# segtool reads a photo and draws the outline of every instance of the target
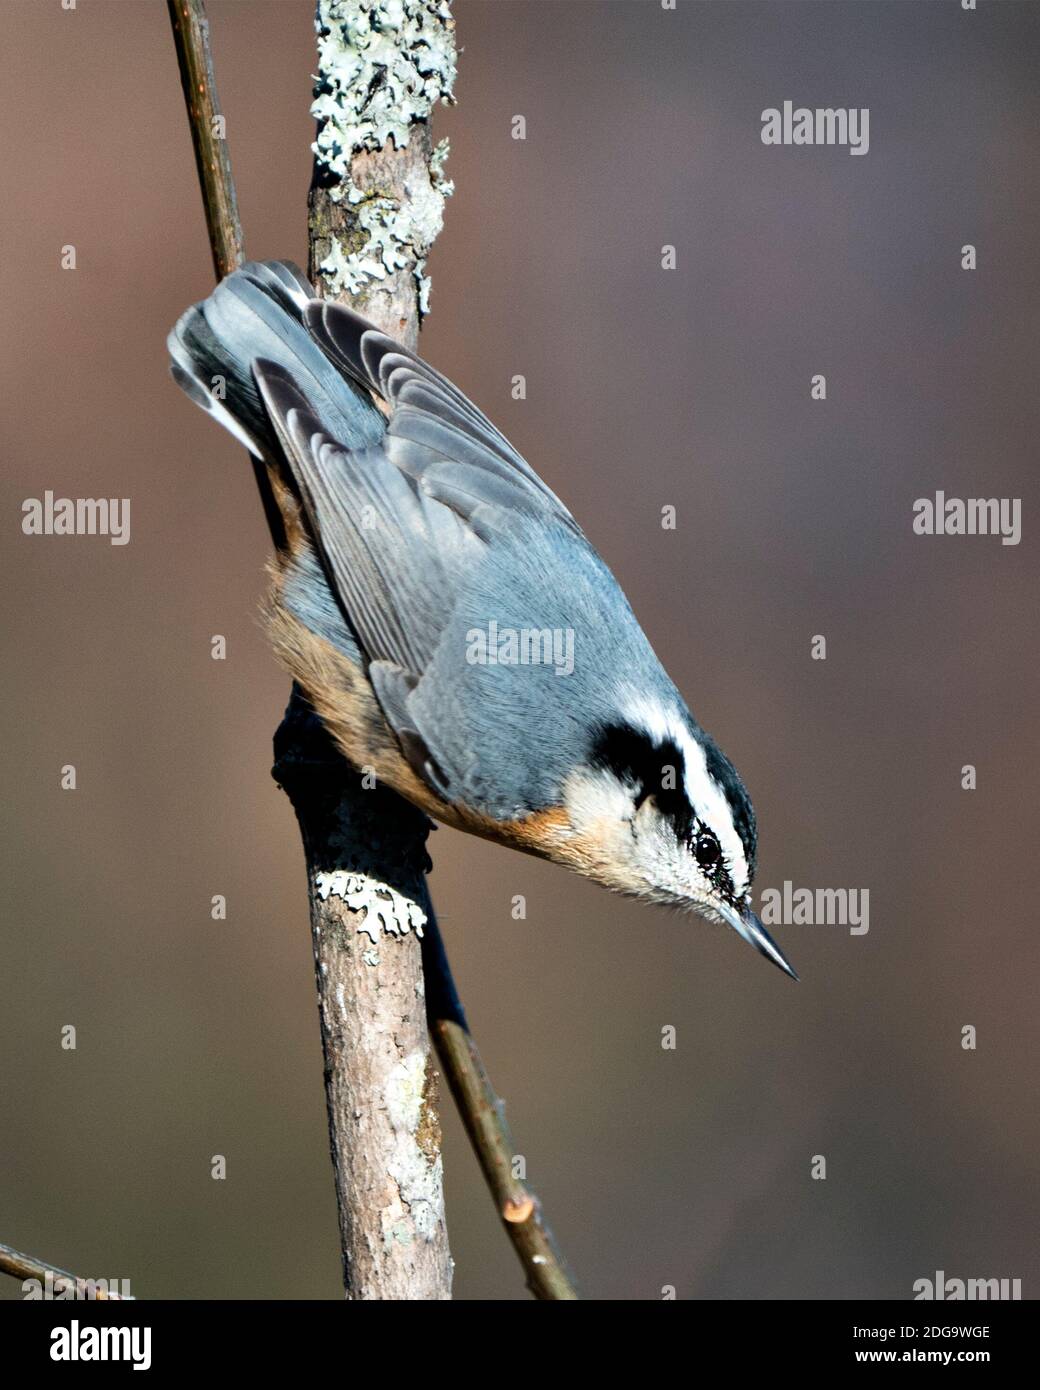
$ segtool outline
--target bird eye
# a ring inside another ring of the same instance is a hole
[[[694,853],[698,863],[702,868],[709,869],[715,866],[720,859],[721,851],[719,843],[714,834],[709,831],[703,831],[697,836],[694,846]]]

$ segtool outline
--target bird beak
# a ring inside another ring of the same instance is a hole
[[[742,908],[731,906],[726,903],[716,903],[717,908],[724,920],[745,940],[797,982],[799,977],[749,905]]]

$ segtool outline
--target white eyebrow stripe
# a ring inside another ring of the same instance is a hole
[[[718,835],[723,853],[729,866],[735,892],[738,897],[742,896],[748,887],[748,870],[743,843],[733,823],[731,807],[724,790],[708,772],[705,749],[687,734],[681,745],[686,765],[686,788],[688,797],[695,812],[704,819]]]
[[[724,790],[708,771],[705,749],[691,736],[680,713],[637,693],[621,705],[624,715],[634,726],[646,733],[657,743],[672,741],[684,755],[684,788],[691,807],[698,817],[709,825],[718,837],[723,855],[728,865],[736,896],[741,898],[748,889],[749,871],[742,840],[733,823],[731,808]]]

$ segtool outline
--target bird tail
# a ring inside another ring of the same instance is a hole
[[[306,328],[304,314],[315,293],[296,265],[286,261],[247,262],[218,285],[211,295],[182,314],[168,337],[172,375],[189,397],[216,419],[258,458],[281,469],[283,454],[253,375],[253,363],[262,358],[277,364],[289,373],[326,431],[348,449],[356,449],[380,440],[386,423],[368,394],[346,376]]]

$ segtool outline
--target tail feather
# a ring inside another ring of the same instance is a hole
[[[377,442],[385,431],[385,420],[366,392],[348,380],[306,329],[303,316],[314,292],[300,271],[289,262],[248,262],[221,283],[206,300],[191,307],[181,316],[168,338],[174,378],[190,398],[209,413],[257,457],[278,465],[282,452],[254,379],[252,365],[262,357],[290,372],[315,413],[348,449]]]

